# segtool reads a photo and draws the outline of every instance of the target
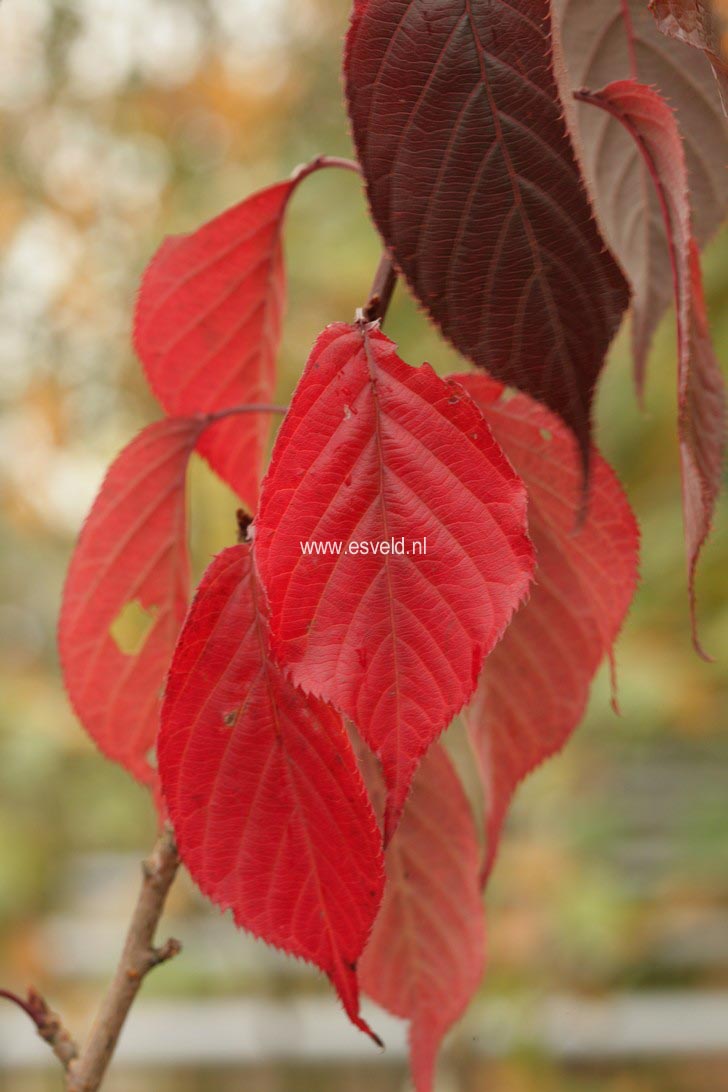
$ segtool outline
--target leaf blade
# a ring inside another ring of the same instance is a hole
[[[728,116],[728,58],[725,44],[728,31],[728,14],[725,8],[721,10],[717,3],[706,3],[701,0],[650,0],[649,7],[661,32],[703,52],[709,61],[717,82],[724,113]]]
[[[168,414],[211,413],[244,404],[271,403],[275,385],[275,365],[285,301],[285,279],[281,235],[285,209],[299,177],[266,188],[222,213],[191,234],[167,238],[148,265],[142,281],[135,314],[134,344],[152,389]],[[200,451],[215,470],[253,511],[257,503],[259,479],[271,424],[264,414],[225,419],[201,439]]]
[[[638,532],[630,507],[612,471],[596,451],[593,455],[593,483],[589,509],[577,533],[573,530],[580,505],[579,463],[573,441],[558,419],[522,395],[503,401],[501,386],[483,375],[460,375],[458,380],[469,390],[529,490],[529,527],[538,559],[533,591],[484,667],[474,699],[464,715],[479,767],[486,797],[487,855],[482,876],[487,878],[495,860],[504,818],[515,788],[526,775],[563,747],[584,713],[592,677],[615,641],[636,587]]]
[[[154,787],[157,775],[146,758],[157,733],[160,690],[186,609],[189,587],[189,561],[186,540],[185,476],[188,460],[207,421],[203,417],[161,420],[144,429],[120,454],[110,468],[82,530],[67,573],[59,622],[59,648],[65,684],[77,716],[102,751],[143,783]],[[140,650],[125,655],[112,635],[112,626],[124,607],[134,601],[153,614],[152,625]]]
[[[709,333],[698,250],[692,231],[687,172],[681,139],[673,111],[655,90],[632,81],[618,81],[597,92],[581,92],[581,98],[609,112],[626,128],[644,159],[653,182],[664,221],[675,285],[678,334],[678,418],[690,609],[694,647],[703,658],[709,659],[703,650],[698,635],[695,581],[699,556],[711,530],[713,514],[719,493],[725,450],[726,412],[724,382]]]
[[[397,357],[394,346],[374,325],[329,326],[316,342],[277,440],[255,523],[255,556],[270,603],[274,646],[296,684],[339,707],[355,724],[382,761],[389,791],[386,838],[396,825],[416,763],[472,693],[482,661],[498,639],[531,580],[532,556],[525,530],[525,496],[521,485],[490,435],[481,416],[463,390],[438,378],[428,364],[414,370]],[[427,539],[425,555],[304,554],[301,542],[404,541]]]
[[[618,79],[635,78],[641,83],[656,86],[675,109],[684,141],[696,239],[701,247],[712,238],[728,212],[728,127],[714,93],[714,80],[701,55],[660,34],[643,0],[555,0],[555,22],[562,58],[562,93],[568,106],[573,91],[599,88]],[[597,118],[587,104],[578,104],[572,118],[581,159],[603,233],[623,267],[633,289],[632,342],[637,390],[643,396],[647,358],[657,324],[672,300],[673,287],[667,240],[659,203],[637,147],[616,120],[605,114]]]
[[[237,924],[281,949],[318,965],[330,977],[352,1022],[376,1039],[360,1016],[355,967],[377,911],[382,891],[382,841],[342,722],[330,707],[304,696],[285,680],[270,652],[266,616],[248,545],[225,549],[210,565],[201,583],[181,635],[169,674],[159,742],[159,763],[164,793],[184,861],[203,892],[224,909],[231,908]]]
[[[628,301],[628,286],[599,236],[573,153],[553,72],[549,4],[544,0],[491,1],[475,6],[468,0],[369,0],[355,4],[345,63],[349,112],[375,223],[416,296],[459,351],[503,381],[518,386],[559,413],[576,434],[588,459],[592,394],[606,351]]]
[[[435,1062],[442,1038],[463,1013],[481,981],[485,959],[484,917],[478,881],[479,846],[471,809],[460,782],[443,747],[435,743],[420,764],[400,825],[386,851],[386,883],[384,900],[359,966],[362,990],[391,1013],[408,1020],[412,1075],[417,1092],[431,1092]]]

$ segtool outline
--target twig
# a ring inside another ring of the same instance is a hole
[[[397,281],[397,273],[389,254],[385,251],[382,256],[373,281],[368,302],[362,310],[361,315],[365,321],[370,322],[377,320],[383,321],[386,316]]]
[[[65,1070],[68,1070],[70,1065],[78,1057],[78,1049],[75,1042],[62,1023],[58,1015],[53,1012],[40,994],[30,987],[26,1000],[7,990],[0,990],[0,996],[14,1003],[22,1009],[34,1023],[41,1038],[47,1042]]]
[[[145,977],[153,968],[178,954],[182,945],[176,940],[170,939],[159,948],[154,947],[154,937],[167,895],[180,863],[171,826],[166,825],[151,855],[142,865],[143,879],[141,889],[128,931],[120,963],[99,1010],[87,1041],[78,1056],[67,1065],[67,1092],[96,1092],[106,1072],[128,1013]]]

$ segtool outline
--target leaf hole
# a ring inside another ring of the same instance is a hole
[[[110,626],[109,633],[122,654],[130,656],[138,655],[142,650],[156,619],[157,608],[146,609],[139,600],[133,600],[123,606]]]

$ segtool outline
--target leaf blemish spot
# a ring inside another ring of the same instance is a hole
[[[135,656],[139,654],[144,646],[156,619],[158,607],[145,608],[139,600],[134,600],[123,605],[109,628],[109,633],[121,653],[128,656]]]

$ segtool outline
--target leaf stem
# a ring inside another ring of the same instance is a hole
[[[285,415],[289,409],[288,405],[268,403],[251,403],[226,408],[207,415],[207,419],[209,423],[213,423],[217,421],[228,417],[234,415],[258,412]]]
[[[384,251],[377,268],[370,292],[369,300],[361,312],[363,319],[368,322],[378,321],[383,322],[387,313],[397,281],[397,273],[391,258],[386,250]]]
[[[319,155],[309,162],[296,167],[292,173],[291,178],[299,183],[312,174],[322,169],[337,168],[348,170],[361,175],[361,167],[356,161],[337,156]]]

